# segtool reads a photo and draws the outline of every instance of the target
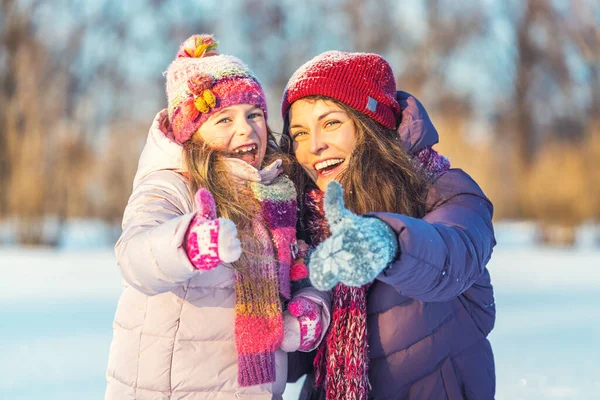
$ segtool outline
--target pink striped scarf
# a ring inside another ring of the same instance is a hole
[[[292,259],[291,248],[296,238],[296,191],[291,181],[284,176],[279,176],[269,185],[254,182],[248,183],[253,196],[261,206],[252,224],[254,233],[261,243],[262,252],[259,256],[261,260],[250,265],[246,274],[236,272],[236,285],[235,326],[236,348],[238,355],[238,382],[240,386],[251,386],[275,381],[275,351],[281,344],[283,337],[282,305],[279,294],[289,299],[291,295],[290,282],[290,266]]]

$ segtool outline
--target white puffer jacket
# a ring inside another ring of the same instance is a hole
[[[122,272],[124,288],[114,319],[114,335],[108,363],[106,399],[184,399],[188,400],[253,399],[280,399],[283,393],[287,376],[287,354],[281,350],[276,351],[276,383],[240,388],[237,383],[237,357],[234,334],[235,277],[232,267],[221,265],[209,271],[198,271],[193,268],[184,249],[184,236],[194,214],[191,194],[186,179],[180,174],[183,170],[181,146],[165,136],[166,110],[162,110],[157,116],[150,130],[146,145],[140,159],[133,190],[124,214],[122,235],[115,247],[117,262]],[[303,295],[322,304],[325,332],[329,319],[329,306],[327,297],[313,289],[304,289]]]

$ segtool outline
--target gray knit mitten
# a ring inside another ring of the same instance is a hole
[[[358,216],[347,209],[344,204],[342,187],[338,182],[332,181],[327,186],[324,204],[325,216],[329,224],[331,236],[320,244],[311,255],[309,266],[311,283],[319,290],[328,290],[332,288],[340,281],[346,285],[358,287],[373,281],[376,277],[395,257],[398,250],[397,237],[395,233],[387,224],[376,218]]]

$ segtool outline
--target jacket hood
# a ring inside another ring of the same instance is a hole
[[[439,140],[439,135],[427,113],[423,105],[413,96],[408,93],[399,90],[396,97],[402,111],[401,122],[398,128],[398,132],[404,147],[409,153],[414,154],[427,147],[435,145]]]
[[[138,185],[141,180],[152,172],[162,170],[171,170],[184,173],[186,169],[183,160],[183,147],[175,141],[168,118],[167,110],[163,108],[156,116],[150,128],[146,143],[139,160],[138,167],[134,180],[134,188]]]

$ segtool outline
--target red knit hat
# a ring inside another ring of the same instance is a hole
[[[284,92],[282,103],[282,116],[284,120],[291,105],[295,101],[308,96],[319,95],[333,98],[372,118],[388,128],[395,129],[400,118],[401,110],[396,100],[396,87],[394,74],[388,62],[378,55],[370,53],[352,53],[337,51],[328,51],[313,58],[298,69],[290,79]]]

